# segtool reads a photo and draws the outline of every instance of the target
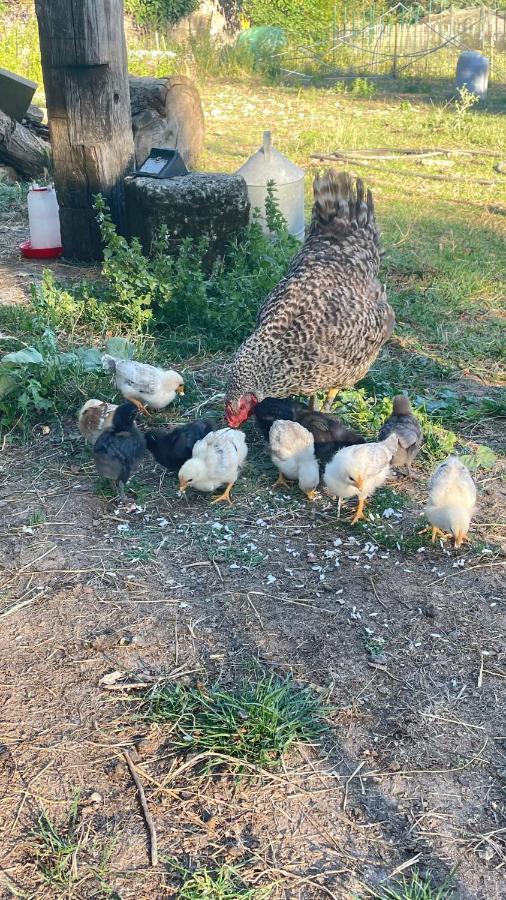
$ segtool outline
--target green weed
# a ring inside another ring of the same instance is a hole
[[[404,877],[396,886],[382,888],[378,891],[368,890],[368,896],[372,897],[376,900],[451,900],[455,895],[453,891],[447,883],[440,887],[436,887],[431,878],[423,877],[416,871],[409,879]]]
[[[145,697],[144,717],[149,721],[171,725],[170,742],[180,750],[221,754],[237,759],[239,767],[242,760],[265,768],[277,767],[283,755],[296,742],[313,742],[322,737],[326,729],[324,717],[328,711],[308,689],[296,686],[290,677],[283,679],[261,672],[258,679],[247,679],[234,690],[228,690],[218,685],[200,689],[170,684],[157,688]],[[219,759],[210,761],[210,765],[219,764]]]
[[[77,822],[79,797],[72,802],[66,823],[60,828],[51,820],[45,810],[40,813],[36,826],[31,835],[31,847],[37,867],[45,882],[52,886],[61,890],[69,890],[78,877],[78,855],[81,845]]]
[[[271,894],[274,887],[249,888],[241,878],[240,867],[225,864],[213,869],[205,867],[194,871],[185,868],[175,861],[169,859],[167,864],[180,875],[181,883],[178,893],[179,900],[266,900]]]

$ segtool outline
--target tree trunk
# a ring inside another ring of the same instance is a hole
[[[123,27],[123,0],[35,0],[39,31],[43,72],[54,166],[54,179],[59,204],[62,239],[65,257],[81,259],[100,259],[102,254],[100,234],[92,205],[94,193],[102,193],[110,206],[113,220],[121,233],[125,227],[123,179],[133,166],[133,148],[125,39]]]
[[[204,117],[199,93],[193,81],[185,76],[178,75],[164,78],[142,77],[129,76],[130,87],[131,112],[137,165],[141,165],[153,147],[166,147],[178,150],[189,169],[194,168],[204,140]]]
[[[45,167],[48,167],[51,154],[50,144],[38,137],[35,133],[7,115],[0,110],[0,161],[13,166],[17,173],[26,178],[36,178],[42,174]]]

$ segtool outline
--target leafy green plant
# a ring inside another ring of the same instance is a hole
[[[366,78],[357,78],[353,80],[350,91],[351,95],[356,97],[371,98],[375,96],[377,92],[377,86]]]
[[[174,25],[182,18],[196,11],[199,5],[199,0],[125,0],[125,11],[129,13],[137,24],[144,26]]]
[[[455,102],[454,111],[454,117],[453,128],[460,135],[468,120],[468,112],[473,106],[479,102],[479,97],[468,89],[466,85],[457,89],[458,98]]]
[[[242,879],[239,867],[224,864],[214,869],[206,867],[191,871],[180,865],[176,860],[166,860],[171,868],[177,871],[181,878],[182,882],[178,892],[179,900],[266,900],[271,895],[273,887],[249,888]]]
[[[103,378],[102,355],[98,349],[76,346],[66,351],[60,351],[55,333],[47,327],[34,341],[33,346],[27,346],[20,350],[4,354],[0,359],[0,410],[3,428],[9,430],[19,422],[21,432],[26,436],[33,422],[42,413],[55,416],[60,410],[64,414],[76,407],[76,396],[92,395],[97,382]]]
[[[375,439],[384,421],[392,413],[392,402],[390,397],[379,398],[374,396],[369,396],[363,387],[342,392],[339,396],[339,413],[342,417],[351,427],[355,427],[371,439]],[[424,434],[424,442],[419,458],[431,464],[436,461],[444,458],[453,451],[457,438],[454,433],[444,428],[432,419],[422,407],[415,408],[415,412],[422,426]]]
[[[247,679],[234,690],[228,690],[218,685],[201,689],[169,684],[158,686],[145,697],[145,718],[150,721],[169,724],[171,728],[171,743],[177,748],[195,752],[206,752],[225,755],[266,768],[277,767],[283,754],[297,741],[311,742],[319,739],[326,730],[323,718],[328,711],[308,689],[297,687],[291,678],[282,679],[262,672],[257,680]],[[219,755],[216,761],[210,760],[211,765],[220,763]]]

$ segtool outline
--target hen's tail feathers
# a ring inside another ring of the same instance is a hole
[[[359,228],[369,231],[375,243],[379,244],[379,231],[375,219],[373,198],[370,190],[365,191],[362,179],[358,178],[354,181],[349,173],[329,169],[324,175],[316,177],[313,184],[314,204],[309,235],[319,234],[340,240]]]

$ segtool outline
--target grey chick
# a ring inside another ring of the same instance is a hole
[[[104,429],[96,441],[93,448],[93,455],[96,468],[99,474],[115,482],[121,499],[125,497],[125,485],[129,479],[139,468],[145,453],[146,442],[144,436],[137,427],[134,422],[138,409],[132,402],[128,401],[119,405],[114,412],[111,425]]]
[[[384,423],[379,432],[378,441],[385,440],[390,434],[395,433],[398,439],[398,447],[391,461],[393,467],[404,467],[408,475],[413,476],[411,466],[421,447],[424,439],[421,427],[413,413],[409,398],[403,395],[399,395],[393,398],[393,409],[392,414]]]

